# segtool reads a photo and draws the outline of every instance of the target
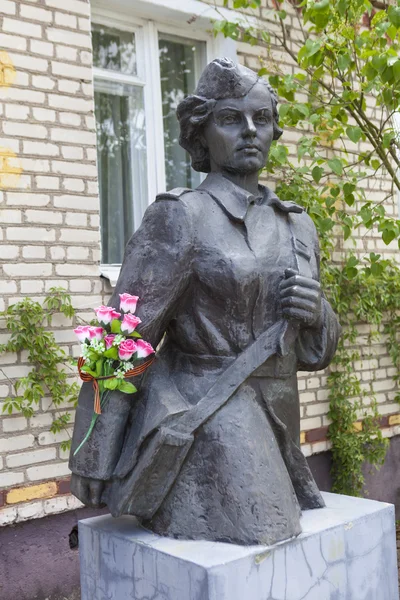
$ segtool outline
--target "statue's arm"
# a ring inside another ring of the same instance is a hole
[[[180,301],[190,286],[192,242],[191,237],[191,225],[187,207],[181,200],[161,199],[150,206],[147,210],[140,227],[132,237],[127,245],[120,275],[114,292],[109,304],[119,309],[119,294],[126,292],[140,297],[136,314],[143,322],[137,329],[155,348],[159,343],[169,322],[174,316]],[[91,383],[84,383],[79,396],[69,465],[73,475],[72,491],[85,503],[95,505],[100,503],[89,499],[96,495],[96,481],[105,481],[110,479],[120,455],[132,407],[136,404],[139,394],[129,395],[115,391],[110,393],[108,404],[98,418],[92,434],[75,456],[74,453],[88,429],[93,413],[93,392]],[[94,492],[82,478],[87,478],[94,486]]]
[[[329,365],[335,353],[341,332],[341,327],[337,318],[327,299],[322,294],[321,305],[321,316],[316,327],[302,328],[296,341],[296,352],[298,360],[298,370],[315,371],[323,369]],[[313,245],[316,266],[313,275],[314,279],[320,280],[320,251],[317,233],[311,219],[307,218],[310,236],[313,241]]]

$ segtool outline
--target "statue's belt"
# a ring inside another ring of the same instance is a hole
[[[127,476],[118,480],[118,494],[112,494],[108,504],[113,516],[129,513],[145,519],[151,518],[160,506],[173,484],[193,443],[195,431],[226,404],[242,383],[272,356],[277,355],[283,357],[288,355],[297,336],[298,327],[287,321],[279,321],[273,325],[243,351],[223,372],[202,399],[194,406],[179,416],[172,416],[154,433],[140,453],[137,464]]]

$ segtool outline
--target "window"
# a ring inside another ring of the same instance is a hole
[[[175,114],[178,103],[195,88],[199,76],[207,61],[207,42],[165,32],[161,26],[149,33],[145,26],[131,27],[129,31],[122,28],[95,23],[92,32],[98,165],[101,220],[102,263],[106,265],[117,265],[121,263],[126,243],[140,223],[147,206],[160,191],[177,187],[196,187],[201,181],[201,174],[192,170],[188,153],[179,146],[179,129]],[[148,58],[154,56],[156,64],[148,64]]]

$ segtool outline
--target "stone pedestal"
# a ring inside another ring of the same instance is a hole
[[[107,515],[79,522],[82,600],[399,600],[398,585],[394,509],[392,505],[373,501],[324,493],[327,508],[305,512],[302,519],[303,533],[297,538],[269,547],[256,546],[246,547],[201,541],[180,541],[159,537],[141,528],[133,517],[113,518]]]

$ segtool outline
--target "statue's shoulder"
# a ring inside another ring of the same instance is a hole
[[[191,193],[195,193],[193,189],[181,187],[177,187],[169,191],[163,192],[157,195],[156,198],[156,202],[164,200],[173,200],[177,201],[181,199],[184,195]]]

